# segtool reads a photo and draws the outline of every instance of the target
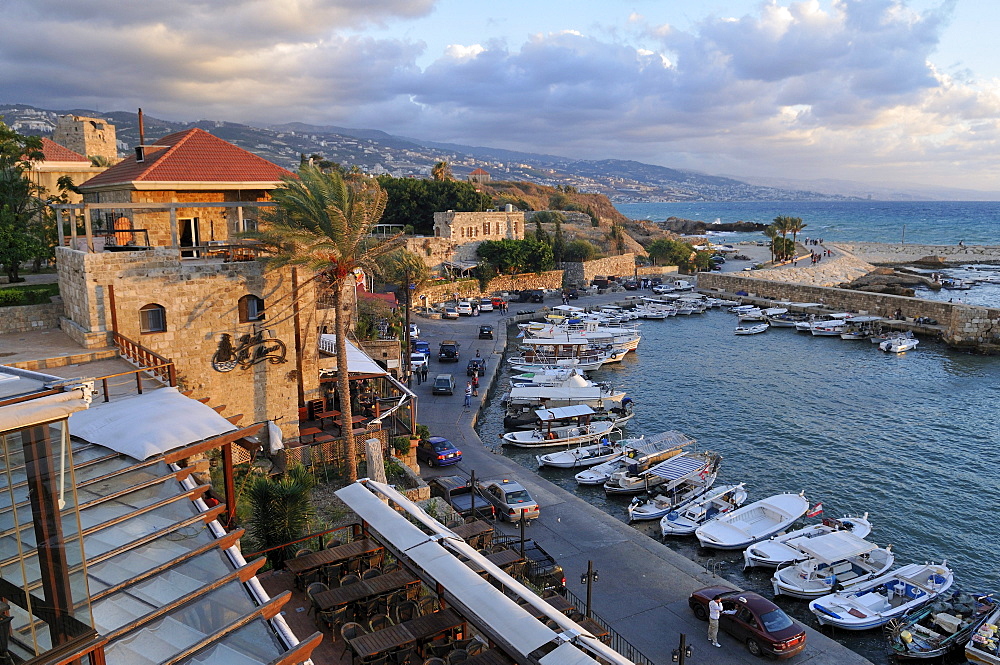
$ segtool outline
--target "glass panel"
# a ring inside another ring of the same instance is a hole
[[[280,656],[285,650],[267,623],[262,620],[258,620],[226,637],[216,644],[181,663],[185,665],[247,665],[266,664]]]

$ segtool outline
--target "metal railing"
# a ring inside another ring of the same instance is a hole
[[[610,624],[591,610],[589,617],[609,632],[605,643],[619,653],[638,665],[655,665],[652,661],[612,628]],[[561,593],[578,608],[584,607],[586,603],[567,588]]]

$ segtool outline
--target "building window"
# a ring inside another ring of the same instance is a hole
[[[264,320],[264,300],[254,295],[245,295],[239,299],[238,304],[240,323],[256,322]]]
[[[163,332],[166,331],[166,320],[164,307],[158,304],[148,304],[140,309],[140,332],[145,333]]]
[[[483,225],[483,231],[484,235],[489,235],[490,231],[490,223],[488,222],[484,222]]]

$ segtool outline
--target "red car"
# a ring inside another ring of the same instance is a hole
[[[708,603],[717,595],[721,595],[724,612],[735,610],[735,614],[723,614],[719,623],[719,628],[744,643],[754,656],[768,655],[780,659],[789,658],[803,651],[806,645],[806,634],[802,626],[792,619],[772,602],[755,593],[735,590],[720,586],[712,586],[695,591],[689,598],[689,604],[696,617],[702,620],[708,620]]]

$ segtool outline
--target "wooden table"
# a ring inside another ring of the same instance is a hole
[[[304,574],[325,566],[354,558],[372,552],[379,551],[383,547],[374,540],[362,539],[345,544],[329,548],[310,554],[285,560],[285,567],[299,578]]]
[[[314,598],[320,611],[326,611],[352,603],[388,593],[395,590],[419,584],[419,579],[409,571],[399,570],[335,589],[328,590],[317,594]]]
[[[519,562],[523,560],[518,551],[508,549],[493,553],[485,556],[485,558],[498,567],[503,568]],[[465,562],[468,566],[478,573],[484,572],[486,568],[470,560]]]
[[[462,665],[514,665],[515,661],[509,657],[500,649],[492,648],[474,656],[470,656]]]
[[[308,427],[304,428],[300,428],[300,438],[310,436],[312,441],[315,441],[316,436],[322,433],[323,430],[317,427]]]
[[[564,614],[568,614],[577,608],[567,599],[560,595],[555,595],[543,599],[549,604],[558,611]]]
[[[451,609],[447,609],[426,615],[349,640],[349,645],[355,655],[362,659],[401,648],[409,644],[418,642],[464,625],[464,620]]]
[[[478,536],[488,533],[492,533],[493,529],[492,525],[483,520],[477,520],[472,522],[461,525],[452,529],[453,532],[467,542]],[[477,496],[476,507],[478,511],[480,501],[482,501],[482,508],[487,508],[490,504],[484,499]]]

